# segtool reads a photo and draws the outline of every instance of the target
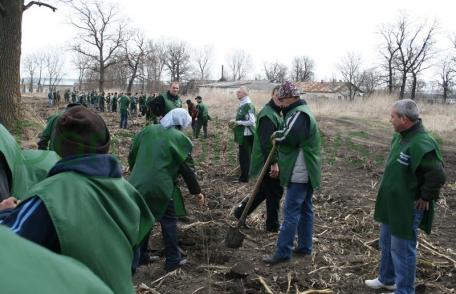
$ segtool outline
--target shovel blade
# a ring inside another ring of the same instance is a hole
[[[242,246],[243,241],[245,237],[245,235],[240,231],[238,227],[234,227],[230,226],[228,229],[227,234],[225,240],[225,245],[229,248],[238,248]]]

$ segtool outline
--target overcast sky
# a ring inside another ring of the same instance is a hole
[[[209,45],[214,47],[213,78],[220,78],[220,65],[226,62],[227,54],[236,49],[244,49],[252,56],[256,73],[262,73],[263,62],[277,60],[289,66],[293,57],[297,55],[306,55],[315,60],[316,79],[328,79],[337,73],[337,65],[348,52],[353,52],[361,55],[365,67],[378,64],[378,49],[381,40],[377,33],[381,24],[394,21],[398,16],[400,11],[406,11],[411,17],[432,22],[435,18],[439,23],[438,47],[443,50],[450,48],[449,35],[456,33],[456,0],[341,0],[324,0],[314,1],[282,0],[278,1],[260,0],[233,0],[227,1],[201,0],[152,1],[148,0],[120,0],[113,2],[118,5],[130,25],[142,29],[149,38],[168,37],[186,41],[195,48]],[[67,23],[71,11],[62,4],[56,3],[59,8],[55,13],[48,9],[35,6],[24,13],[22,53],[26,54],[51,45],[67,47],[75,35],[75,30]],[[68,56],[65,78],[74,78],[78,75],[72,68]],[[435,70],[429,70],[426,75],[431,78]]]

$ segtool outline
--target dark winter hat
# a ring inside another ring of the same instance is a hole
[[[202,100],[202,97],[200,96],[198,96],[194,99],[198,100]]]
[[[280,87],[278,91],[278,98],[279,100],[287,98],[300,97],[300,92],[298,88],[297,88],[295,84],[289,81],[284,81]]]
[[[83,106],[73,106],[58,118],[55,129],[52,136],[56,152],[63,158],[74,155],[89,154],[103,154],[108,153],[110,142],[110,134],[103,119],[99,115]]]
[[[76,103],[70,103],[66,106],[66,110],[67,109],[77,106],[84,106],[83,104],[75,102]]]

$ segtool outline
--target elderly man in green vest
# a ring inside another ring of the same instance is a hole
[[[280,86],[278,97],[282,104],[284,119],[284,128],[274,133],[273,137],[278,147],[278,153],[281,185],[287,189],[284,207],[284,219],[279,234],[276,251],[272,256],[262,259],[269,264],[275,264],[290,261],[292,253],[302,256],[311,255],[312,249],[313,217],[312,200],[313,191],[319,187],[321,170],[320,155],[320,136],[316,121],[305,101],[300,99],[300,92],[293,83],[286,81]],[[296,232],[298,237],[297,247],[293,248],[294,241]]]
[[[380,243],[381,253],[379,273],[377,278],[365,281],[366,286],[376,289],[383,288],[391,290],[395,289],[394,293],[401,294],[415,293],[416,257],[417,229],[420,228],[430,234],[434,213],[434,204],[445,181],[445,175],[440,148],[432,136],[425,130],[419,117],[419,111],[415,102],[409,98],[395,102],[392,106],[390,121],[395,131],[385,169],[378,192],[375,208],[374,219],[381,223],[380,232]]]
[[[235,119],[230,121],[230,127],[232,127],[234,132],[234,139],[238,146],[238,157],[241,173],[238,181],[246,183],[249,179],[249,173],[251,154],[254,137],[254,131],[256,119],[255,116],[255,108],[248,95],[248,90],[245,86],[241,86],[236,92],[236,97],[238,98],[240,105],[237,111]]]
[[[250,176],[255,176],[259,174],[272,148],[272,144],[271,137],[274,132],[282,129],[283,119],[281,115],[281,103],[278,98],[277,94],[280,86],[276,86],[272,92],[272,98],[263,108],[259,113],[257,117],[257,126],[255,133],[250,171]],[[280,200],[282,197],[283,189],[278,178],[279,172],[279,167],[277,161],[277,154],[275,154],[270,165],[268,174],[266,174],[261,184],[259,192],[256,195],[251,207],[248,212],[250,214],[266,199],[266,230],[270,232],[277,232],[279,228],[279,214]],[[243,213],[247,200],[244,200],[234,211],[235,217],[239,219]]]
[[[197,180],[191,155],[193,145],[190,140],[182,131],[191,124],[191,118],[184,108],[176,108],[169,112],[160,120],[160,124],[152,124],[147,126],[134,137],[129,157],[130,173],[129,182],[138,189],[145,199],[155,218],[160,220],[165,248],[165,270],[171,271],[185,264],[186,260],[182,258],[178,247],[177,230],[177,217],[185,216],[186,212],[184,202],[177,181],[178,175],[182,176],[191,194],[195,195],[200,205],[205,201]],[[147,263],[147,245],[148,239],[146,238],[142,246],[140,264]]]
[[[84,265],[71,258],[56,254],[44,248],[14,234],[4,227],[0,227],[0,238],[1,242],[0,259],[2,262],[0,264],[0,282],[2,293],[26,294],[33,293],[59,294],[63,293],[72,294],[90,294],[94,293],[103,294],[113,294],[114,292],[110,289]],[[27,281],[23,282],[25,276]]]
[[[202,102],[202,97],[198,95],[195,99],[197,103],[196,108],[196,123],[195,134],[195,138],[198,138],[201,130],[201,128],[203,128],[204,138],[208,137],[207,127],[209,119],[210,119],[207,105]]]
[[[110,143],[110,135],[105,123],[101,117],[94,112],[82,106],[74,106],[58,119],[53,136],[55,150],[62,158],[49,172],[47,178],[35,185],[26,193],[23,201],[5,218],[1,222],[17,234],[52,251],[74,258],[87,266],[116,293],[134,293],[131,276],[134,249],[140,244],[154,223],[154,218],[142,196],[134,187],[123,178],[120,164],[114,156],[108,154]]]

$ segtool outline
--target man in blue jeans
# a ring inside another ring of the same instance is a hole
[[[438,144],[424,128],[419,117],[419,111],[415,102],[410,99],[395,101],[391,109],[391,117],[390,121],[395,131],[391,145],[391,149],[377,196],[374,216],[375,220],[381,223],[380,232],[380,244],[381,254],[379,274],[377,278],[365,281],[366,286],[375,289],[383,288],[396,291],[390,293],[403,294],[415,293],[416,259],[417,229],[420,228],[429,234],[431,230],[434,213],[434,204],[445,181],[445,173],[443,167],[442,156]]]
[[[287,188],[284,209],[284,220],[279,233],[276,252],[272,256],[266,257],[262,260],[270,265],[289,261],[293,252],[297,255],[311,255],[312,249],[313,216],[312,203],[313,190],[319,187],[321,170],[320,155],[320,137],[315,118],[304,100],[300,99],[300,92],[293,83],[286,81],[279,87],[278,97],[282,104],[284,120],[284,129],[276,132],[272,136],[278,147],[278,159],[281,185]],[[296,231],[298,236],[297,246],[293,248]]]

